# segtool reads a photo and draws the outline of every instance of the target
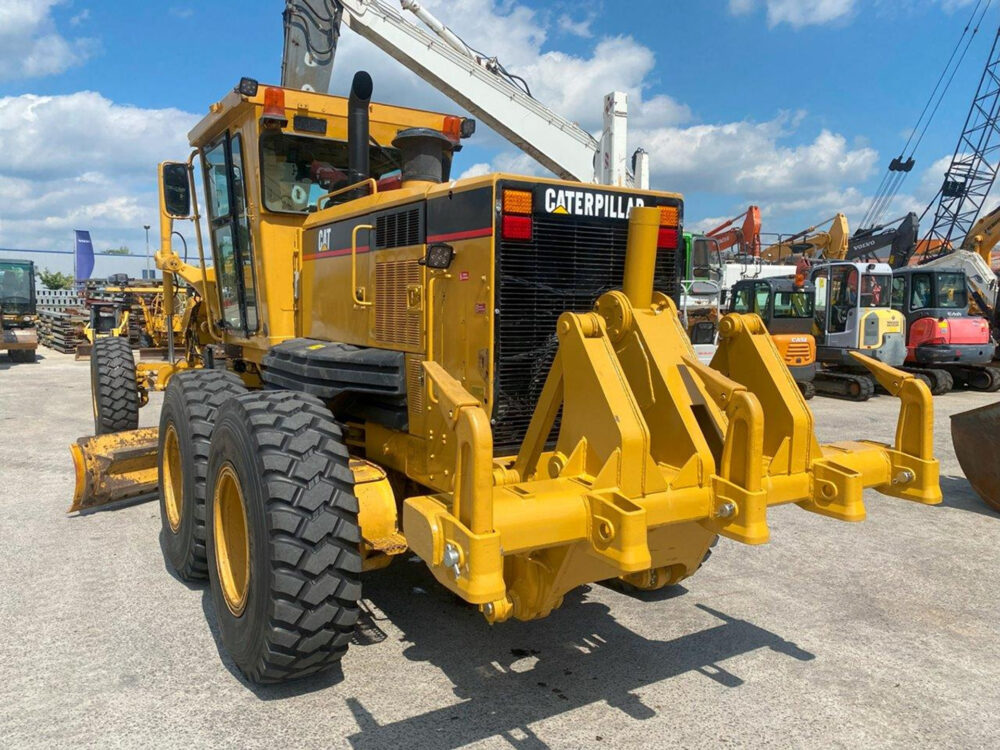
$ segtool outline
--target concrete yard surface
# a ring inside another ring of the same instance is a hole
[[[598,584],[574,592],[547,620],[489,626],[479,613],[438,587],[422,563],[406,560],[364,578],[365,616],[340,671],[286,686],[260,689],[244,682],[219,648],[206,587],[181,583],[166,569],[159,544],[160,514],[152,502],[75,516],[66,515],[75,483],[68,444],[92,431],[88,364],[43,348],[35,365],[0,364],[0,746],[395,748],[514,747],[522,748],[773,747],[838,748],[914,747],[993,748],[1000,746],[1000,516],[982,504],[963,477],[952,451],[947,415],[996,401],[998,395],[956,392],[936,399],[936,446],[942,469],[943,505],[929,507],[868,493],[868,521],[844,524],[785,505],[770,512],[772,542],[758,548],[721,540],[704,568],[681,585],[649,596],[631,596]],[[863,405],[821,398],[812,401],[820,440],[893,439],[898,401],[883,395]],[[156,393],[142,413],[143,424],[156,424],[161,397]]]

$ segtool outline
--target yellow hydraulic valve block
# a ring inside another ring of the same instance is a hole
[[[932,505],[941,501],[937,462],[931,454],[932,412],[929,389],[913,377],[866,358],[860,359],[903,405],[893,446],[863,441],[820,446],[814,436],[812,415],[758,316],[729,314],[720,325],[721,344],[711,367],[698,363],[671,299],[651,288],[658,210],[633,208],[623,291],[603,294],[590,314],[563,313],[557,327],[559,348],[518,456],[495,460],[489,418],[481,403],[438,364],[426,361],[423,367],[449,431],[445,438],[456,456],[451,492],[409,498],[403,506],[403,533],[410,548],[427,562],[439,582],[481,609],[489,621],[540,618],[559,605],[566,592],[584,583],[619,577],[641,587],[656,588],[679,580],[696,571],[717,533],[751,545],[768,542],[767,508],[787,502],[843,521],[864,519],[863,488]],[[547,443],[558,415],[561,419],[554,448]]]

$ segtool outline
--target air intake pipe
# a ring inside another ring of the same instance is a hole
[[[369,116],[369,108],[373,87],[372,77],[366,71],[358,71],[353,77],[348,104],[348,168],[350,185],[369,179],[370,175],[369,152],[370,131]]]

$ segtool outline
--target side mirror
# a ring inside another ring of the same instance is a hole
[[[161,165],[161,190],[164,212],[172,218],[179,219],[189,218],[191,214],[191,194],[188,168],[185,163],[166,162]]]

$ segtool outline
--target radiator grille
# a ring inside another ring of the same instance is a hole
[[[407,354],[405,358],[406,366],[407,400],[408,404],[409,418],[411,425],[416,422],[422,417],[424,409],[424,387],[423,354]]]
[[[421,243],[420,232],[420,214],[419,207],[407,210],[378,216],[376,220],[376,247],[380,248],[412,246]]]
[[[375,301],[375,338],[383,343],[405,347],[417,347],[421,342],[421,313],[419,304],[415,304],[411,310],[408,298],[411,286],[419,293],[421,282],[421,267],[416,259],[408,260],[381,262],[376,264]]]
[[[793,365],[801,364],[811,359],[810,354],[810,346],[808,342],[790,342],[787,347],[785,357],[786,364]]]
[[[533,238],[531,242],[498,241],[497,262],[497,290],[496,349],[494,411],[494,444],[497,455],[515,452],[522,441],[557,348],[556,323],[559,315],[565,311],[584,312],[591,310],[598,296],[622,285],[628,222],[557,218],[535,215],[533,219]],[[676,298],[678,290],[676,251],[658,252],[654,288]]]

